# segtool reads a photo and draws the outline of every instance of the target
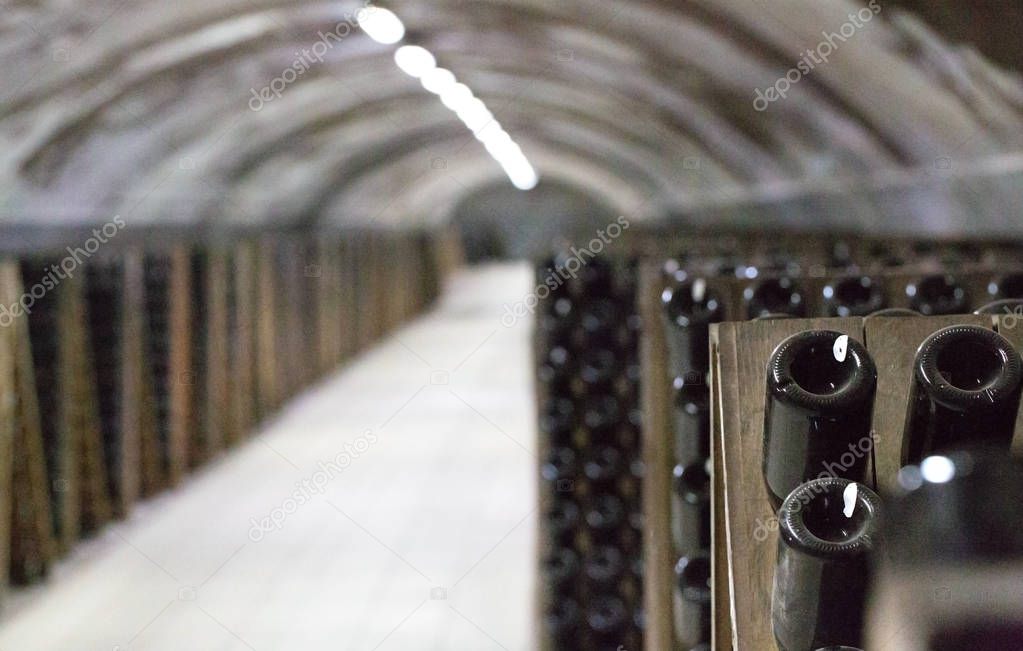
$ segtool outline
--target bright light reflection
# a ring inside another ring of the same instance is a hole
[[[407,45],[398,48],[395,53],[394,57],[396,63],[401,70],[413,78],[420,78],[425,74],[436,67],[436,61],[434,56],[427,50],[419,46]]]
[[[437,67],[436,59],[427,49],[414,45],[398,47],[394,55],[395,64],[405,73],[419,80],[424,89],[439,96],[442,103],[456,115],[485,147],[498,164],[502,167],[515,187],[525,191],[533,189],[539,182],[539,177],[520,147],[496,120],[483,101],[475,97],[470,87],[458,82],[452,71]],[[395,43],[404,37],[404,26],[395,14],[385,9],[369,8],[359,19],[360,24],[370,37],[382,43]]]
[[[442,68],[435,68],[428,71],[422,76],[421,81],[423,88],[432,93],[440,95],[446,92],[457,83],[454,74],[449,70]]]
[[[375,7],[367,7],[359,12],[357,19],[361,28],[372,39],[383,44],[393,44],[398,42],[405,36],[405,28],[401,20],[391,11],[383,8]]]
[[[920,465],[920,470],[923,478],[927,481],[933,483],[945,483],[954,478],[956,470],[955,466],[952,460],[947,457],[941,456],[932,456],[923,460]]]
[[[475,98],[471,90],[464,84],[460,83],[456,83],[441,94],[440,99],[445,106],[457,114],[460,110],[474,100]]]
[[[493,116],[480,99],[475,99],[467,104],[457,113],[458,117],[465,123],[466,127],[475,132],[481,129],[493,120]]]

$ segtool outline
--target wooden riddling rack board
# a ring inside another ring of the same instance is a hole
[[[670,497],[672,489],[672,392],[668,370],[666,333],[662,325],[661,291],[670,283],[662,271],[670,245],[663,242],[656,247],[663,255],[648,255],[640,270],[639,308],[645,323],[641,348],[644,421],[643,455],[646,474],[643,487],[644,515],[646,525],[644,595],[647,618],[645,648],[649,651],[673,648],[672,597],[675,561],[670,532]],[[828,269],[826,250],[834,242],[810,237],[802,242],[782,239],[781,247],[800,263],[804,274],[795,277],[804,294],[808,316],[823,315],[822,290],[826,283],[843,277],[867,275],[880,280],[888,307],[910,307],[905,288],[910,281],[935,273],[951,273],[965,289],[970,310],[991,302],[987,285],[997,277],[1023,272],[1019,256],[1009,255],[1015,245],[1002,244],[990,249],[981,247],[977,258],[985,260],[941,267],[930,247],[915,247],[911,241],[885,244],[910,264],[888,269],[866,263],[875,241],[852,242],[853,259],[862,262],[860,271]],[[749,603],[731,609],[731,583],[721,578],[730,576],[724,542],[727,537],[723,480],[736,472],[735,461],[726,466],[727,451],[721,448],[723,415],[738,418],[738,412],[722,411],[722,370],[714,366],[711,373],[714,496],[712,500],[714,572],[714,649],[732,649],[733,618],[750,616]],[[862,319],[830,319],[816,318],[744,323],[743,289],[772,274],[768,272],[753,280],[695,274],[707,280],[707,288],[722,300],[725,320],[734,322],[716,326],[717,338],[735,328],[745,331],[797,332],[814,323],[862,324]],[[896,359],[908,369],[920,342],[937,327],[918,325],[922,323],[995,323],[992,317],[970,316],[872,319],[869,328],[878,346],[889,335],[897,337],[884,356],[887,362],[875,358],[879,366]],[[893,384],[879,383],[874,425],[878,432],[890,432],[903,426],[910,375]],[[707,240],[691,239],[679,251],[692,250],[711,257],[728,255],[741,264],[764,258],[769,245],[759,241],[726,241],[724,245],[708,236]],[[785,336],[780,336],[755,362],[748,360],[748,352],[732,353],[749,376],[735,382],[754,392],[728,404],[759,407],[762,419],[767,357]],[[766,583],[743,587],[756,590],[769,606],[765,612],[770,633],[769,601],[776,537],[756,547],[770,559]],[[760,477],[760,459],[749,461],[761,507],[768,518],[772,515]],[[893,477],[898,468],[895,456],[882,454],[878,477]],[[1003,332],[1016,346],[1023,342],[1023,318],[1002,317],[1003,324],[1021,322],[1014,332]],[[769,635],[770,648],[745,641],[738,649],[773,649],[773,635]],[[734,424],[728,431],[733,439],[746,441],[747,429],[737,438]],[[879,455],[896,438],[879,443]],[[761,431],[753,437],[759,451]],[[916,328],[927,330],[917,338]],[[755,575],[740,569],[742,577]],[[862,340],[864,334],[848,333]]]
[[[995,329],[1023,351],[1023,326],[1014,316],[960,316],[893,318],[800,319],[722,324],[712,327],[712,408],[713,450],[715,457],[714,513],[724,521],[715,525],[715,545],[716,649],[740,649],[777,649],[772,630],[770,603],[777,548],[777,528],[769,526],[775,514],[769,502],[762,475],[762,439],[766,392],[766,364],[775,347],[788,336],[808,329],[831,329],[863,342],[878,367],[878,382],[872,425],[878,441],[874,451],[878,489],[883,496],[895,485],[900,459],[916,350],[926,337],[938,329],[955,324],[971,324]],[[1023,411],[1018,418],[1014,445],[1018,447],[1023,439]]]
[[[425,233],[365,232],[326,233],[311,237],[289,234],[221,236],[202,243],[180,237],[152,236],[110,241],[38,299],[32,315],[0,320],[0,603],[9,583],[25,584],[44,579],[55,561],[114,517],[127,517],[135,503],[183,480],[188,473],[245,438],[260,420],[270,415],[286,400],[378,338],[426,308],[438,295],[457,243]],[[0,305],[11,306],[68,254],[62,249],[0,255]]]

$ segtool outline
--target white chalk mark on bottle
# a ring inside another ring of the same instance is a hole
[[[858,493],[858,483],[853,482],[846,487],[843,494],[844,502],[844,515],[848,518],[852,518],[856,505]]]
[[[848,343],[849,339],[848,335],[841,335],[836,340],[833,349],[834,358],[839,362],[844,362],[846,358],[848,350]]]

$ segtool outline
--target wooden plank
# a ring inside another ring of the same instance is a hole
[[[711,549],[713,555],[712,582],[714,589],[712,600],[712,647],[718,651],[732,650],[734,614],[732,610],[734,578],[730,571],[730,533],[726,495],[729,466],[723,436],[725,431],[737,431],[740,426],[738,410],[724,409],[724,405],[738,405],[737,363],[738,359],[735,350],[735,323],[711,325],[710,336],[712,353],[710,360],[712,457],[713,469],[712,517],[713,521]]]
[[[58,298],[61,303],[60,333],[58,338],[63,369],[62,374],[67,393],[62,414],[62,427],[77,433],[78,449],[73,457],[79,460],[78,483],[80,531],[85,534],[94,532],[111,519],[113,515],[107,483],[108,470],[104,449],[97,382],[93,363],[86,296],[86,284],[80,275],[63,280]]]
[[[738,391],[737,402],[724,408],[739,411],[739,430],[723,431],[722,439],[727,463],[725,496],[729,531],[730,575],[734,588],[732,592],[736,650],[753,649],[771,651],[777,649],[772,629],[770,602],[777,545],[777,528],[770,526],[774,513],[767,495],[762,474],[763,421],[766,402],[766,364],[775,347],[788,336],[808,329],[829,329],[844,333],[857,340],[863,340],[862,319],[788,319],[784,320],[748,322],[737,331],[735,351]]]
[[[71,397],[66,356],[62,354],[62,324],[67,321],[67,301],[61,300],[61,295],[66,293],[59,276],[53,273],[55,260],[48,258],[29,258],[21,262],[21,273],[27,287],[45,281],[50,284],[49,290],[34,302],[26,319],[32,355],[35,393],[40,406],[39,421],[45,455],[48,487],[50,492],[54,534],[59,552],[65,553],[78,538],[80,526],[78,460],[78,430],[68,427],[66,415]],[[46,285],[38,284],[39,288],[46,289]]]
[[[258,406],[259,402],[256,395],[257,370],[256,366],[257,352],[255,348],[256,324],[257,317],[256,310],[257,295],[255,247],[252,242],[244,241],[236,246],[233,258],[233,275],[235,302],[233,314],[233,345],[231,370],[233,395],[231,401],[233,416],[232,428],[241,438],[245,438],[259,417]]]
[[[230,420],[229,362],[230,358],[228,289],[231,281],[230,276],[231,263],[227,249],[222,246],[213,246],[207,250],[203,301],[205,305],[206,324],[205,328],[206,338],[204,368],[203,420],[202,425],[205,432],[203,457],[208,460],[214,458],[224,449],[226,441],[234,436],[228,432]]]
[[[11,559],[13,500],[13,465],[17,400],[14,343],[13,315],[0,316],[0,606],[5,600],[10,573]],[[10,280],[16,268],[16,263],[6,260],[0,262],[0,305],[8,309],[16,297],[10,286]]]
[[[672,616],[673,582],[675,561],[670,526],[672,473],[674,460],[670,410],[671,397],[667,364],[667,345],[663,328],[649,327],[644,329],[641,339],[642,376],[641,397],[644,414],[644,426],[642,436],[642,455],[645,471],[642,487],[643,518],[645,526],[643,600],[648,615],[643,647],[648,651],[659,651],[675,647]],[[660,294],[664,283],[657,265],[643,265],[640,270],[639,307],[643,322],[659,325],[661,312]]]
[[[28,320],[25,316],[15,316],[10,327],[13,338],[15,410],[14,416],[12,485],[11,566],[11,581],[21,584],[35,582],[45,577],[56,554],[50,494],[37,396]],[[13,305],[23,296],[24,288],[18,267],[13,265],[3,268],[4,305]]]
[[[76,347],[85,343],[74,336],[73,332],[80,324],[73,292],[74,277],[61,281],[54,291],[55,318],[52,324],[55,349],[52,380],[56,399],[52,407],[55,418],[53,443],[62,450],[55,457],[56,464],[50,468],[50,487],[52,491],[54,511],[54,527],[58,548],[62,554],[68,553],[81,535],[82,521],[82,478],[85,428],[81,427],[81,418],[75,411],[88,409],[75,389],[87,379],[76,376],[80,369],[75,363]]]
[[[126,432],[122,417],[123,383],[122,372],[126,332],[122,325],[124,304],[124,283],[123,262],[114,256],[91,260],[87,268],[88,278],[88,307],[90,334],[90,350],[97,380],[101,422],[108,473],[108,489],[115,517],[126,517],[138,496],[140,488],[137,428]]]
[[[277,363],[278,349],[277,341],[278,303],[276,287],[277,283],[277,261],[275,251],[276,241],[271,238],[263,238],[259,244],[257,271],[259,280],[257,289],[258,295],[256,318],[257,322],[257,353],[259,412],[264,416],[275,410],[279,403],[281,388],[278,381]]]
[[[995,329],[1013,345],[1017,351],[1023,354],[1023,314],[1013,313],[1000,315],[993,317]],[[1023,406],[1017,412],[1016,425],[1011,448],[1014,455],[1023,455]]]
[[[325,351],[324,342],[320,335],[322,316],[327,307],[324,303],[327,297],[324,288],[329,282],[327,269],[321,256],[321,248],[316,238],[307,237],[300,240],[297,244],[301,249],[304,265],[300,279],[299,314],[301,357],[304,361],[299,374],[300,388],[304,388],[317,380],[325,370]]]
[[[152,394],[151,401],[154,406],[155,425],[159,441],[160,467],[163,482],[177,483],[181,476],[170,479],[172,468],[180,462],[176,457],[181,452],[172,449],[174,444],[171,430],[174,424],[172,387],[178,380],[175,374],[178,370],[174,367],[172,295],[175,271],[173,250],[160,247],[147,250],[144,259],[145,296],[147,321],[146,336],[147,363]],[[173,472],[179,473],[180,469],[174,467]]]
[[[149,359],[148,326],[146,319],[146,303],[143,252],[134,247],[124,252],[124,280],[122,300],[123,353],[121,375],[121,421],[125,439],[132,442],[125,447],[124,463],[136,465],[137,470],[130,473],[133,481],[138,476],[138,485],[130,489],[136,497],[153,495],[165,486],[157,425],[155,394],[152,382],[152,369]]]
[[[168,361],[169,421],[167,427],[167,470],[169,482],[173,485],[180,483],[189,470],[190,440],[193,428],[194,390],[196,375],[193,367],[192,314],[192,284],[191,253],[188,245],[177,245],[170,251],[170,270],[168,303],[169,321]]]
[[[342,305],[341,324],[343,360],[347,360],[356,355],[360,348],[361,338],[359,314],[361,307],[358,303],[360,292],[358,273],[359,247],[350,234],[342,243],[339,254],[342,267]]]

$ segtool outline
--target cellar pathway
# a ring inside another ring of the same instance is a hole
[[[501,265],[469,270],[454,278],[440,306],[297,398],[253,438],[178,488],[140,506],[130,520],[104,530],[60,565],[47,585],[15,596],[0,625],[0,650],[65,651],[168,651],[417,650],[469,651],[530,649],[535,511],[534,407],[530,379],[529,320],[502,324],[503,305],[523,300],[533,284],[526,265]]]

